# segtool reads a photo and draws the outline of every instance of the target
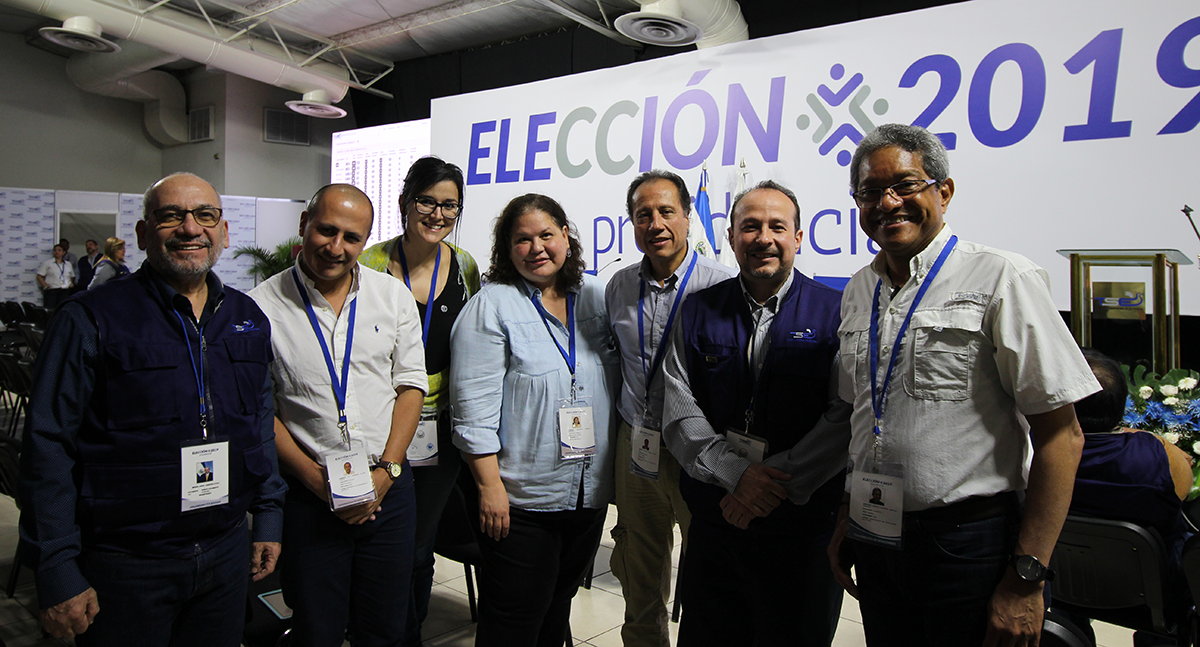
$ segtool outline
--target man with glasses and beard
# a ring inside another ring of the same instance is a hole
[[[38,359],[24,434],[19,488],[22,507],[20,534],[35,572],[42,626],[55,637],[75,638],[77,645],[239,645],[241,637],[249,572],[257,581],[272,572],[280,550],[284,484],[277,471],[273,424],[274,409],[268,364],[271,358],[269,322],[250,298],[222,284],[211,269],[229,241],[218,194],[205,180],[180,172],[154,183],[143,198],[144,218],[136,224],[138,243],[148,260],[127,280],[108,283],[68,301],[50,326]],[[196,463],[213,463],[212,480],[192,479]],[[254,513],[253,547],[246,521],[246,512]]]

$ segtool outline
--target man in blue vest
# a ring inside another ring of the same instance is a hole
[[[838,399],[833,365],[838,348],[840,293],[792,269],[802,238],[798,204],[791,190],[767,180],[734,200],[729,237],[741,274],[690,296],[684,303],[665,363],[664,438],[685,472],[679,485],[692,516],[680,592],[684,609],[678,645],[829,645],[833,639],[842,596],[823,560],[843,488],[849,433],[849,405]]]
[[[111,282],[68,301],[51,324],[38,357],[23,440],[19,493],[22,504],[20,535],[36,577],[42,625],[52,636],[75,639],[77,645],[240,645],[249,573],[259,580],[272,572],[279,553],[285,486],[277,471],[273,429],[274,413],[268,364],[271,358],[269,321],[248,297],[224,286],[210,270],[229,241],[218,195],[208,183],[193,175],[180,173],[160,180],[144,194],[144,219],[137,223],[138,242],[148,259],[129,280]],[[245,516],[254,513],[253,548]],[[193,478],[210,465],[212,478]]]

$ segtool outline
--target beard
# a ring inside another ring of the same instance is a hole
[[[220,257],[223,246],[203,236],[199,236],[192,239],[184,239],[174,236],[164,241],[162,245],[147,250],[147,258],[156,269],[165,276],[183,279],[192,279],[206,275],[212,268]],[[168,251],[185,244],[199,244],[205,246],[207,253],[204,258],[180,260],[172,256]]]

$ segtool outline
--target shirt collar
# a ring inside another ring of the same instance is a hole
[[[773,313],[777,312],[779,305],[788,293],[793,283],[795,275],[794,267],[789,273],[784,283],[775,294],[768,299],[765,303],[760,305],[747,289],[743,277],[739,274],[738,279],[744,298],[751,308],[752,312],[759,308],[765,308]]]
[[[522,286],[527,296],[536,294],[541,301],[541,289],[522,277],[520,285]],[[582,285],[569,287],[567,291],[575,294],[579,294]]]
[[[920,281],[928,272],[953,234],[949,224],[944,224],[941,230],[929,244],[909,261],[909,272],[911,277]],[[881,251],[871,263],[871,270],[879,276],[888,287],[892,288],[896,287],[888,275],[886,255]]]
[[[308,276],[302,268],[299,255],[297,255],[294,264],[295,271],[303,284],[309,291],[311,295],[320,295],[320,291],[315,288],[315,281]],[[352,281],[350,290],[346,298],[346,304],[355,296],[359,288],[361,273],[361,266],[357,261],[351,270],[352,274]]]
[[[195,315],[190,300],[168,284],[159,272],[147,261],[143,261],[141,268],[150,279],[152,284],[164,302],[170,305],[172,309]],[[224,285],[213,271],[209,271],[206,275],[205,279],[208,290],[206,301],[201,318],[202,321],[215,311],[224,298]]]
[[[681,281],[689,266],[693,256],[696,252],[689,248],[682,261],[670,276],[664,282],[663,289],[671,289]],[[659,287],[656,281],[653,277],[653,270],[648,257],[644,255],[640,264],[638,272],[640,278],[654,287]]]

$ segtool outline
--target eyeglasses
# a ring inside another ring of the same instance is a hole
[[[222,216],[222,208],[205,206],[189,210],[173,207],[164,207],[151,212],[159,228],[175,227],[183,223],[188,214],[192,215],[198,225],[205,227],[213,227],[220,223]]]
[[[890,192],[898,198],[905,198],[920,193],[932,185],[937,184],[937,180],[931,179],[920,179],[918,180],[906,180],[887,187],[862,189],[851,193],[860,208],[872,207],[878,205],[886,193]]]
[[[453,220],[458,217],[461,206],[460,202],[450,200],[443,202],[438,202],[432,198],[425,196],[419,196],[414,199],[417,212],[423,215],[431,215],[437,208],[441,208],[442,217],[449,220]]]

